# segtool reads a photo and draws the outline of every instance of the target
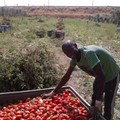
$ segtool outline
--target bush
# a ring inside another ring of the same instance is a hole
[[[13,52],[8,52],[0,55],[0,92],[12,91],[25,90],[32,89],[49,87],[56,84],[58,78],[58,74],[57,71],[54,66],[53,54],[49,51],[49,47],[45,42],[39,41],[37,43],[30,45],[26,48],[12,51]]]

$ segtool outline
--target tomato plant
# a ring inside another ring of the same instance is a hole
[[[18,103],[6,105],[0,110],[0,120],[92,120],[92,117],[87,117],[89,116],[89,112],[88,111],[77,98],[72,95],[70,91],[66,90],[64,90],[64,91],[60,93],[55,95],[51,98],[42,99],[41,97],[36,97],[32,99],[31,98],[27,98],[25,101],[21,100]]]

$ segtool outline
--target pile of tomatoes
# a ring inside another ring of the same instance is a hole
[[[2,109],[0,111],[0,120],[92,120],[94,119],[87,117],[89,116],[89,112],[86,109],[77,98],[72,95],[70,91],[66,90],[64,90],[64,91],[60,93],[55,95],[51,98],[42,99],[41,97],[36,97],[32,99],[30,98],[28,98],[24,101],[22,101],[22,100],[15,104],[4,105]]]

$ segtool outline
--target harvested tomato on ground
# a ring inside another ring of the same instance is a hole
[[[32,99],[28,98],[24,101],[22,101],[22,100],[15,104],[11,104],[3,106],[3,107],[0,111],[0,120],[93,120],[93,119],[88,117],[89,113],[87,110],[76,97],[73,96],[70,91],[66,90],[64,90],[64,91],[60,93],[55,95],[51,98],[42,99],[41,97],[36,97]]]

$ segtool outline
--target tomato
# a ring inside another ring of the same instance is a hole
[[[20,115],[16,115],[15,120],[20,120],[22,117],[22,115],[18,114]]]
[[[24,115],[23,113],[23,118],[26,119],[29,117],[29,114],[25,113]]]

